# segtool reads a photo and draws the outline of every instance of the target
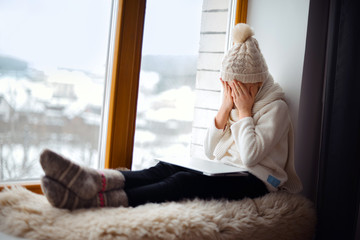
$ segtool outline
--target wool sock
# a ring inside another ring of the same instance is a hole
[[[87,167],[76,164],[70,160],[61,156],[53,151],[48,150],[44,150],[40,157],[40,162],[46,176],[47,176],[57,181],[73,192],[79,197],[83,199],[91,199],[95,197],[98,192],[103,192],[118,189],[122,189],[124,186],[125,179],[123,175],[120,171],[109,169],[105,169],[100,171]]]
[[[118,190],[114,190],[106,192],[99,192],[96,196],[91,199],[83,199],[79,197],[73,192],[55,180],[54,180],[46,176],[42,178],[41,183],[42,190],[47,198],[51,205],[58,208],[62,208],[71,210],[83,208],[102,207],[117,207],[121,206],[128,207],[128,201],[126,193],[122,189]]]

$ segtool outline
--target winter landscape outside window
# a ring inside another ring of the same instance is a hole
[[[0,1],[0,181],[6,181],[38,179],[42,173],[38,160],[42,149],[49,148],[70,157],[75,161],[91,167],[99,167],[99,135],[103,105],[103,98],[106,70],[111,10],[112,1],[90,0],[56,0],[52,1],[42,0],[13,0],[11,1]]]
[[[190,156],[190,147],[195,98],[195,86],[199,48],[200,31],[203,0],[147,0],[146,8],[140,78],[137,109],[136,127],[132,169],[141,169],[154,165],[153,157],[169,156],[173,155],[178,157],[182,155]]]

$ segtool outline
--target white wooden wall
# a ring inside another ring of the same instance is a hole
[[[227,34],[229,10],[229,0],[204,0],[202,12],[201,32],[199,54],[197,66],[196,87],[196,97],[194,117],[192,133],[191,148],[191,156],[199,158],[206,159],[203,148],[203,143],[207,128],[210,122],[214,118],[220,104],[221,96],[220,70],[221,64],[225,49],[227,38]]]

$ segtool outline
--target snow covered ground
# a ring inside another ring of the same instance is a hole
[[[77,162],[93,167],[99,167],[99,128],[100,130],[104,87],[104,76],[100,76],[73,69],[61,69],[57,71],[45,72],[46,79],[40,80],[34,80],[23,74],[19,77],[11,74],[0,75],[0,180],[29,179],[37,179],[42,173],[38,160],[41,151],[45,148],[49,148],[62,154]],[[161,87],[164,81],[172,81],[153,71],[142,71],[140,79],[133,161],[133,169],[142,169],[155,164],[154,157],[178,155],[189,155],[193,110],[195,95],[193,87],[177,83],[174,87],[167,89]]]

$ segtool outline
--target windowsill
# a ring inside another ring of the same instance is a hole
[[[24,181],[18,180],[20,181],[8,181],[0,182],[0,191],[1,191],[6,187],[11,187],[16,185],[24,187],[28,190],[38,194],[43,194],[40,184],[40,180],[22,180]]]
[[[29,185],[40,184],[40,179],[26,179],[22,180],[20,179],[18,180],[4,181],[0,181],[0,186],[4,186],[17,185]]]

